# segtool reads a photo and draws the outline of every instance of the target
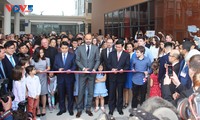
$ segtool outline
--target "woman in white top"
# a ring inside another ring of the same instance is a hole
[[[158,58],[159,46],[159,41],[157,37],[152,37],[151,40],[150,50],[152,54],[154,59],[157,59]]]

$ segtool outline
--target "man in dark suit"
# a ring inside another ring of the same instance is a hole
[[[41,41],[41,46],[44,47],[44,54],[46,58],[47,56],[50,60],[50,66],[51,64],[50,68],[53,68],[54,63],[55,59],[54,61],[55,57],[55,56],[58,52],[57,49],[50,46],[49,47],[49,43],[47,39],[45,38],[44,37]]]
[[[108,59],[110,52],[115,51],[115,48],[113,46],[114,41],[112,39],[108,39],[106,42],[107,48],[103,49],[100,56],[100,60],[103,66],[105,71],[106,71],[110,70],[108,68]],[[107,76],[106,83],[106,87],[108,90],[109,93],[109,79],[108,75],[109,77],[109,73]],[[105,99],[105,104],[109,103],[108,102],[108,97],[110,96],[106,96]]]
[[[5,57],[5,52],[4,47],[0,46],[0,79],[5,79],[6,77],[5,71],[3,66],[2,61]]]
[[[178,75],[180,67],[180,62],[179,61],[180,57],[180,53],[179,50],[174,50],[176,49],[172,50],[169,54],[169,61],[172,65],[173,66],[173,70],[178,77]],[[175,93],[175,86],[172,82],[170,85],[170,89],[172,94]]]
[[[3,58],[2,62],[4,69],[6,75],[9,80],[8,86],[8,90],[12,91],[12,84],[13,82],[11,77],[12,75],[12,70],[18,62],[18,59],[14,53],[15,53],[15,48],[14,41],[7,41],[4,45],[5,51],[6,49],[6,54],[4,60]]]
[[[163,82],[165,75],[166,71],[165,64],[170,64],[169,59],[169,54],[172,49],[173,44],[170,42],[166,42],[164,46],[165,51],[166,55],[162,56],[159,61],[160,67],[159,65],[159,70],[158,79],[162,86]]]
[[[91,44],[92,42],[92,35],[90,34],[86,34],[85,37],[85,45],[83,45],[79,46],[76,52],[76,63],[79,68],[79,70],[84,71],[96,71],[100,63],[99,51],[98,47]],[[86,85],[87,82],[88,92],[86,108],[86,112],[89,116],[93,116],[93,115],[91,111],[93,95],[94,91],[94,85],[96,74],[80,74],[79,85],[78,96],[77,107],[78,111],[76,115],[77,119],[78,118],[81,116],[83,108],[83,101]]]
[[[114,110],[117,105],[117,109],[120,115],[123,115],[123,110],[122,112],[123,104],[123,92],[124,84],[126,80],[126,73],[123,73],[123,70],[128,70],[130,66],[130,58],[129,54],[123,51],[123,47],[124,43],[123,40],[118,40],[116,43],[115,48],[116,46],[116,51],[114,51],[109,54],[108,63],[108,70],[110,70],[116,73],[110,74],[109,77],[109,112],[110,115],[113,115]],[[116,97],[116,89],[118,93],[117,98]],[[122,73],[117,73],[118,72],[116,71],[120,71]]]
[[[68,109],[70,115],[73,115],[73,98],[74,78],[74,74],[69,74],[66,73],[62,74],[57,74],[57,82],[59,97],[59,106],[60,110],[57,114],[57,115],[61,115],[66,112],[65,97],[65,93],[67,93]],[[59,71],[74,71],[76,69],[75,60],[75,54],[68,52],[69,46],[68,48],[69,44],[66,42],[62,42],[61,45],[61,53],[58,53],[55,57],[54,66],[54,70]]]

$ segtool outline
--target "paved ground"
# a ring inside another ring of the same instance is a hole
[[[44,116],[36,119],[39,120],[73,120],[73,119],[75,120],[76,116],[77,111],[75,109],[74,112],[74,116],[70,116],[68,112],[65,113],[60,116],[58,116],[56,115],[59,110],[57,109],[58,110],[53,110],[53,112],[50,112],[47,108],[46,116]],[[94,120],[94,119],[99,118],[97,117],[101,114],[101,110],[99,110],[99,111],[95,113],[94,110],[95,109],[92,109],[93,115],[92,117],[88,116],[85,112],[85,111],[82,112],[81,119],[78,120]],[[128,111],[130,108],[130,104],[129,107],[125,109],[123,109],[124,114],[123,116],[129,116],[129,112]],[[119,115],[116,109],[113,116],[116,117],[123,117],[121,116],[123,115]],[[107,106],[105,106],[106,108],[106,113],[110,112],[109,111]],[[76,119],[77,120],[79,119]]]

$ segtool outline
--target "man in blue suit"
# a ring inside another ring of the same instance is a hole
[[[8,90],[11,91],[12,91],[13,83],[13,81],[11,77],[12,75],[12,69],[16,66],[14,65],[18,64],[18,59],[16,55],[15,54],[15,49],[16,51],[15,47],[16,47],[14,43],[14,41],[7,41],[4,45],[5,50],[6,52],[5,57],[2,61],[3,66],[5,74],[9,80],[8,86]]]
[[[74,114],[73,111],[73,97],[74,79],[74,74],[62,73],[64,74],[57,74],[57,84],[59,96],[59,106],[60,110],[57,114],[58,116],[61,115],[66,112],[65,97],[65,93],[67,93],[68,109],[70,115],[72,116]],[[68,52],[69,48],[69,44],[66,42],[62,42],[61,45],[61,53],[58,53],[55,57],[54,66],[54,70],[59,71],[74,71],[76,69],[75,60],[75,54]]]
[[[159,70],[158,79],[162,86],[163,84],[163,82],[166,72],[165,64],[170,64],[169,59],[169,53],[171,52],[173,45],[171,42],[166,42],[164,46],[165,51],[166,55],[162,56],[159,61],[160,66],[159,64]]]
[[[183,85],[187,88],[189,88],[187,89],[191,88],[192,84],[192,82],[189,76],[189,70],[188,66],[186,62],[186,58],[193,44],[193,43],[189,41],[185,41],[181,44],[183,45],[180,45],[180,52],[184,58],[181,62],[180,65],[180,67],[178,77],[182,85]]]

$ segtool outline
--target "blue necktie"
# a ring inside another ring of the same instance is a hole
[[[15,64],[13,60],[13,58],[14,57],[10,56],[10,61],[13,67],[15,66]]]
[[[66,53],[64,53],[63,56],[63,62],[65,66],[66,58]]]

